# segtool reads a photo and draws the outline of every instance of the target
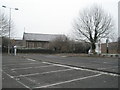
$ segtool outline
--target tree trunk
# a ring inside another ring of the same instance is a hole
[[[95,43],[93,43],[91,44],[92,48],[92,53],[95,54],[97,53],[95,51],[96,47]]]

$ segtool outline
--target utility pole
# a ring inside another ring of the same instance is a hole
[[[3,5],[2,7],[4,8],[8,8],[9,10],[9,35],[8,48],[8,54],[10,54],[10,46],[11,48],[10,41],[10,37],[11,25],[11,10],[13,9],[14,10],[18,10],[18,8],[14,8],[8,7]]]

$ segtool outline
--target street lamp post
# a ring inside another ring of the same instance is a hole
[[[8,8],[9,10],[9,35],[8,48],[8,54],[10,54],[10,36],[11,24],[11,10],[13,9],[14,10],[18,10],[18,8],[15,8],[7,7],[3,5],[2,7],[4,8]]]
[[[108,55],[109,51],[108,46],[109,39],[107,37],[106,42],[106,52]]]

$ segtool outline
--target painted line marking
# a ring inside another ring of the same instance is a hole
[[[83,69],[84,68],[70,66],[59,64],[55,64],[47,62],[43,62],[43,63],[52,64],[58,66],[65,67],[77,70],[90,71],[90,72],[99,73],[107,75],[115,76],[119,76],[119,74],[115,74],[106,72],[94,70],[86,69],[85,68]]]
[[[29,58],[27,58],[27,60],[35,62],[33,61],[37,61],[36,60]]]
[[[68,57],[66,56],[60,56],[63,57]]]
[[[74,69],[64,69],[62,70],[58,70],[46,72],[40,73],[36,73],[28,74],[16,76],[13,77],[22,77],[31,76],[43,74],[54,73],[58,72],[62,72],[72,70]]]
[[[42,62],[42,63],[49,64],[54,64],[52,63],[46,62]]]
[[[59,64],[55,64],[47,62],[43,62],[41,63],[51,64],[56,66],[65,67],[77,70],[79,70],[77,69],[84,70],[76,67],[73,67],[65,65]]]
[[[105,63],[109,63],[107,62],[102,62]]]
[[[90,78],[97,77],[103,74],[97,74],[95,75],[90,76],[79,78],[70,80],[61,82],[56,83],[43,86],[33,87],[36,88],[46,88],[52,86],[63,84],[72,82],[82,80]]]
[[[12,76],[8,74],[4,71],[2,72],[4,73],[8,76],[13,79],[19,83],[23,86],[27,88],[31,88],[28,86],[16,79]]]
[[[26,79],[34,84],[39,84],[37,83],[35,82],[37,81],[30,79],[32,78],[24,77]]]
[[[32,67],[20,68],[15,68],[10,70],[17,70],[28,69],[32,69],[30,68],[34,69],[32,68],[38,68],[51,67],[55,65],[46,65],[42,66]]]

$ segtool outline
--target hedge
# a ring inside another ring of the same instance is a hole
[[[17,49],[17,53],[54,53],[54,51],[47,49]]]

